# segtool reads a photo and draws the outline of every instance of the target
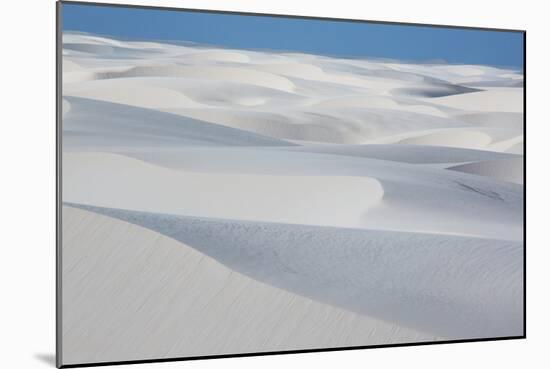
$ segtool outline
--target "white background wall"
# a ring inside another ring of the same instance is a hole
[[[1,3],[0,42],[0,151],[0,218],[0,368],[53,368],[54,343],[55,221],[55,123],[54,119],[55,45],[55,4],[53,0],[10,0]],[[135,4],[160,5],[181,7],[397,21],[524,29],[528,31],[527,77],[528,105],[527,135],[528,181],[527,207],[528,211],[528,340],[428,346],[200,361],[133,366],[137,368],[170,368],[185,367],[191,369],[223,368],[338,367],[385,367],[460,368],[497,367],[501,368],[542,367],[548,360],[547,355],[550,339],[548,315],[550,311],[548,292],[550,249],[547,235],[549,198],[550,122],[548,115],[550,104],[548,91],[550,63],[548,42],[550,18],[543,8],[544,1],[464,0],[457,1],[425,0],[383,0],[369,1],[347,0],[328,1],[278,0],[251,1],[241,0],[194,0],[150,1],[126,0]]]

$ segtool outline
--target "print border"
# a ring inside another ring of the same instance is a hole
[[[139,5],[61,0],[56,2],[56,368],[74,368],[98,366],[138,364],[243,357],[324,352],[397,347],[407,347],[493,341],[526,339],[527,308],[526,277],[526,191],[527,183],[526,178],[527,166],[526,155],[527,151],[526,118],[527,105],[526,97],[527,83],[526,30],[460,26],[454,25],[431,24],[337,18],[311,16],[228,11]],[[422,26],[426,27],[507,32],[523,33],[523,73],[524,77],[523,96],[523,132],[524,136],[523,159],[524,168],[523,173],[523,279],[523,335],[513,336],[465,339],[453,340],[389,344],[294,350],[242,353],[200,356],[121,361],[94,362],[63,365],[62,359],[62,229],[62,99],[62,4],[70,4],[127,8],[151,9],[184,12],[194,12],[216,14],[231,14],[236,15],[302,19],[365,23],[408,26]]]

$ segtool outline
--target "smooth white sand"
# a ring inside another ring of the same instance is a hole
[[[91,362],[133,360],[193,356],[304,349],[402,342],[432,341],[440,338],[433,334],[423,333],[310,299],[249,277],[184,244],[147,229],[96,213],[64,206],[63,301],[63,364],[77,364]]]
[[[359,228],[471,235],[490,238],[520,240],[522,236],[522,191],[521,186],[447,170],[441,168],[357,157],[279,150],[260,151],[256,149],[236,151],[223,150],[218,153],[212,149],[206,151],[171,151],[153,155],[146,153],[129,153],[148,160],[138,160],[125,155],[89,152],[85,153],[67,153],[63,154],[64,176],[64,201],[76,203],[124,209],[206,217]],[[166,157],[179,163],[179,168],[161,166]]]
[[[460,338],[468,335],[485,336],[519,335],[523,319],[521,299],[522,287],[522,242],[456,236],[416,233],[361,230],[343,228],[202,218],[94,207],[78,205],[79,207],[145,227],[182,242],[214,258],[232,269],[274,286],[367,316],[374,316],[404,326],[450,338]]]
[[[120,155],[86,153],[82,154],[64,154],[63,165],[67,170],[64,180],[64,201],[85,204],[92,204],[116,208],[211,217],[270,221],[288,223],[348,226],[359,224],[361,218],[370,208],[379,204],[384,194],[383,187],[376,179],[359,176],[327,176],[273,175],[227,174],[182,172],[164,168]]]

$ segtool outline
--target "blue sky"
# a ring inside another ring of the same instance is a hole
[[[369,57],[399,59],[409,61],[423,61],[442,60],[455,64],[480,64],[511,67],[518,69],[523,69],[523,34],[516,32],[488,31],[448,28],[394,25],[358,22],[347,22],[305,19],[194,12],[72,4],[64,3],[62,17],[64,31],[80,31],[128,39],[188,41],[233,48],[283,50],[346,57]]]

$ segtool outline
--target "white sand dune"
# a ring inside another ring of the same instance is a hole
[[[132,210],[221,218],[376,229],[474,235],[482,237],[520,240],[522,236],[521,220],[523,203],[521,187],[510,183],[503,183],[481,177],[465,177],[457,172],[363,158],[283,151],[270,152],[246,152],[222,153],[222,157],[206,156],[202,172],[160,167],[122,155],[98,153],[65,153],[63,157],[64,175],[64,201]]]
[[[184,244],[141,227],[95,213],[64,206],[65,226],[64,230],[63,289],[63,363],[70,364],[92,362],[133,360],[222,354],[305,349],[387,343],[429,341],[438,339],[436,335],[419,332],[307,298],[255,280],[223,265],[214,259]]]
[[[166,88],[161,85],[157,86],[153,85],[145,79],[141,78],[132,78],[122,84],[115,80],[99,81],[89,81],[76,84],[73,88],[66,88],[72,97],[77,97],[95,99],[101,101],[130,105],[141,108],[160,109],[168,109],[177,107],[182,108],[193,108],[205,106],[197,99],[193,99],[185,94],[170,88]]]
[[[510,70],[479,66],[422,65],[342,59],[294,53],[278,54],[266,52],[199,47],[192,45],[176,45],[117,41],[88,35],[66,34],[67,55],[64,59],[68,64],[64,75],[66,95],[83,97],[163,111],[249,131],[279,139],[341,143],[375,143],[386,137],[433,129],[463,128],[479,136],[487,133],[482,129],[492,115],[522,111],[522,87],[488,87],[486,91],[461,85],[467,83],[522,81],[522,75]],[[468,144],[466,139],[446,143],[459,147],[486,149],[477,137],[474,144]],[[507,138],[521,135],[522,125],[521,119],[511,127],[502,125],[492,128],[514,130]],[[461,119],[462,114],[485,113],[483,120],[472,117]],[[146,58],[127,53],[147,53]],[[101,46],[109,49],[107,57]],[[488,148],[503,152],[509,149]],[[490,136],[498,136],[494,129]],[[437,139],[429,142],[437,146]]]
[[[522,158],[509,158],[511,159],[499,160],[493,160],[481,161],[448,167],[450,169],[467,173],[480,175],[520,184],[523,184],[523,174],[524,170]]]
[[[125,78],[155,76],[153,77],[182,77],[207,80],[221,80],[233,82],[242,82],[243,80],[248,84],[263,87],[267,87],[286,92],[292,92],[295,87],[291,81],[283,77],[274,74],[258,71],[244,70],[236,67],[216,66],[207,67],[197,66],[169,65],[164,65],[160,66],[136,66],[126,71],[95,74],[95,79]]]
[[[459,163],[495,159],[506,159],[519,157],[514,155],[489,151],[463,149],[448,147],[441,145],[436,146],[414,145],[390,145],[379,144],[375,145],[326,145],[304,146],[285,147],[281,150],[329,154],[338,155],[353,156],[415,164],[454,163]]]
[[[63,364],[409,342],[519,335],[523,334],[523,233],[524,187],[523,76],[520,71],[489,66],[436,63],[408,63],[396,60],[357,59],[264,50],[240,50],[183,42],[175,43],[117,40],[101,36],[66,32],[63,36],[63,195],[63,290]]]
[[[421,331],[448,338],[516,335],[520,334],[522,321],[522,248],[520,242],[506,242],[488,239],[345,229],[340,228],[195,218],[85,206],[81,208],[120,219],[152,230],[182,242],[211,257],[234,270],[271,285],[364,315],[391,321]]]
[[[324,99],[315,105],[313,106],[316,108],[346,108],[344,107],[361,108],[394,109],[401,111],[410,111],[410,112],[437,116],[440,117],[444,117],[448,116],[434,105],[429,105],[407,104],[409,100],[386,96],[372,95],[365,96],[357,96],[351,97],[347,96],[341,97],[337,97],[333,99]]]
[[[210,61],[215,62],[242,63],[249,63],[251,59],[246,53],[224,50],[210,50],[200,51],[200,50],[194,53],[189,53],[182,56],[182,60],[188,63],[202,63]]]
[[[63,163],[65,171],[64,182],[64,201],[128,209],[224,218],[249,219],[295,223],[350,226],[360,225],[361,217],[372,207],[380,203],[384,192],[378,180],[363,176],[312,176],[295,174],[287,176],[263,174],[259,175],[177,172],[118,155],[85,153],[87,154],[64,154]]]
[[[155,82],[147,88],[147,93],[129,93],[134,89],[144,91],[144,80],[132,79],[121,91],[115,87],[95,89],[84,88],[73,96],[66,96],[64,100],[71,104],[73,118],[69,119],[72,135],[82,132],[89,139],[99,139],[105,124],[97,124],[99,112],[108,112],[113,119],[111,130],[120,125],[123,134],[128,121],[139,121],[135,134],[139,133],[140,126],[170,128],[171,132],[181,129],[183,135],[189,135],[183,122],[199,121],[203,125],[200,129],[206,133],[217,127],[219,144],[276,145],[290,145],[295,141],[316,141],[320,143],[360,144],[370,143],[416,144],[482,149],[496,151],[505,151],[513,145],[508,142],[522,137],[515,127],[475,127],[452,118],[445,118],[413,112],[374,108],[370,109],[349,107],[345,110],[324,108],[320,109],[305,106],[292,108],[292,103],[287,104],[289,109],[284,112],[250,110],[250,105],[265,104],[267,100],[273,100],[273,94],[264,94],[256,89],[241,98],[234,97],[238,88],[227,94],[225,100],[215,96],[210,97],[228,105],[231,100],[233,107],[197,108],[207,100],[196,92],[191,97],[169,88],[159,87]],[[247,143],[231,142],[228,138],[237,134],[223,127],[235,128]],[[288,100],[280,96],[272,104]],[[155,95],[154,99],[148,99],[149,92]],[[101,98],[109,101],[95,100],[105,91]],[[147,130],[140,135],[150,134]],[[163,121],[162,125],[154,124]]]
[[[523,81],[523,76],[520,71],[481,65],[458,65],[436,64],[428,63],[424,64],[404,63],[395,63],[387,62],[385,66],[402,73],[406,72],[446,81],[456,84],[477,84],[489,81],[491,82],[498,81],[504,82],[509,81],[519,82]]]
[[[67,148],[102,147],[179,147],[187,145],[239,145],[258,146],[281,145],[294,145],[284,141],[263,136],[250,132],[201,121],[194,119],[148,109],[140,108],[88,99],[67,96],[63,99],[71,104],[71,109],[65,113],[64,136],[64,144]]]
[[[395,144],[441,146],[492,151],[499,152],[506,152],[512,146],[523,141],[523,136],[515,129],[487,127],[451,127],[444,129],[439,128],[411,131],[369,140],[364,142],[368,144]]]
[[[400,87],[391,91],[393,95],[401,95],[413,97],[426,97],[430,98],[451,96],[480,91],[480,90],[459,85],[455,85],[447,83],[434,83],[430,85],[423,84],[414,86],[404,87]]]
[[[487,147],[492,141],[490,136],[483,132],[467,130],[459,130],[451,131],[447,130],[445,131],[439,131],[418,135],[400,140],[399,143],[408,144],[430,145],[447,146],[451,147],[456,146],[475,149],[476,148]]]
[[[523,124],[523,113],[499,112],[486,112],[466,113],[462,112],[455,115],[458,120],[464,121],[483,127],[491,127],[503,129],[518,130]]]
[[[464,110],[508,112],[523,112],[523,92],[521,88],[506,88],[492,88],[482,91],[469,94],[447,96],[434,99],[436,104],[442,104],[446,106]]]
[[[298,106],[294,108],[289,103],[286,112],[249,110],[235,111],[235,109],[191,109],[170,111],[175,113],[214,123],[251,131],[264,135],[285,140],[299,140],[323,143],[358,144],[387,139],[391,139],[396,135],[409,134],[442,127],[454,128],[463,127],[464,123],[448,118],[439,117],[407,110],[403,111],[398,110],[349,106],[345,108],[326,108],[315,105],[311,106]],[[461,147],[459,141],[456,146]]]

